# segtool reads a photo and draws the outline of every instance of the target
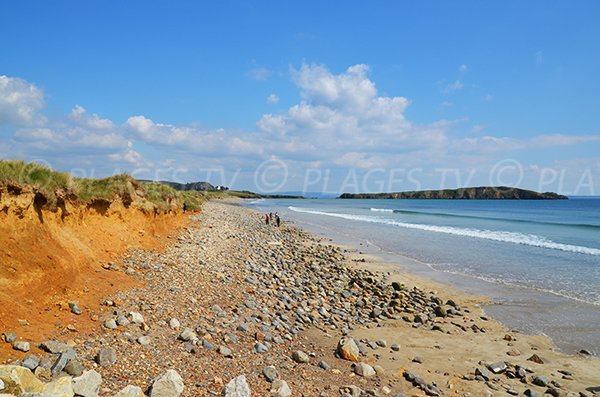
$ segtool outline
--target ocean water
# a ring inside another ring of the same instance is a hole
[[[509,327],[533,334],[544,334],[552,338],[561,350],[572,354],[584,348],[600,356],[600,198],[574,198],[564,201],[428,200],[350,200],[328,199],[284,200],[256,200],[245,205],[262,212],[278,212],[284,221],[291,221],[306,229],[332,239],[337,242],[354,246],[365,252],[379,255],[413,273],[455,286],[467,292],[489,296],[493,302],[485,307],[486,312]]]

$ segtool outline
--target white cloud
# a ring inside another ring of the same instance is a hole
[[[493,95],[489,94],[486,94],[483,98],[485,102],[492,102],[494,98]]]
[[[484,129],[484,126],[479,124],[477,124],[473,126],[471,130],[471,133],[477,134],[481,133]]]
[[[273,72],[266,68],[262,67],[259,67],[252,69],[247,72],[247,76],[252,79],[258,81],[264,81],[268,79],[272,74],[272,73]]]
[[[280,98],[275,94],[270,94],[267,98],[267,103],[270,104],[275,104],[279,102]]]
[[[22,79],[0,75],[0,124],[31,125],[37,125],[45,123],[45,118],[37,112],[45,105],[43,91],[34,85]]]
[[[459,72],[464,73],[465,73],[469,70],[467,65],[465,64],[461,64],[458,69],[459,69]]]
[[[93,129],[104,130],[108,130],[114,128],[114,123],[110,120],[101,118],[96,114],[88,114],[86,110],[81,105],[76,105],[72,110],[69,116],[70,119],[76,122],[80,125]]]
[[[443,88],[442,92],[445,94],[452,94],[452,93],[461,89],[465,86],[464,85],[460,80],[457,80],[453,82],[448,84]]]

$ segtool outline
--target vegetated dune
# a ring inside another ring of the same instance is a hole
[[[181,213],[182,203],[170,199],[166,206],[160,209],[145,197],[146,192],[129,181],[128,189],[109,200],[104,198],[83,201],[60,192],[51,198],[37,187],[15,183],[0,183],[0,332],[13,330],[24,339],[35,341],[54,332],[69,333],[69,328],[84,332],[90,329],[94,320],[94,308],[99,306],[100,298],[116,290],[135,285],[134,279],[122,272],[105,270],[101,267],[131,247],[156,248],[162,244],[160,238],[188,220]],[[84,310],[83,315],[76,316],[69,311],[68,301],[77,301]],[[0,357],[6,357],[11,345],[0,343]]]

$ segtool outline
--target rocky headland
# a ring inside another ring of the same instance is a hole
[[[557,352],[547,337],[523,335],[516,330],[508,330],[484,314],[479,306],[484,300],[401,272],[399,268],[347,248],[335,246],[284,222],[280,228],[264,224],[262,215],[229,202],[210,201],[178,231],[169,232],[165,249],[129,249],[123,256],[95,263],[96,276],[129,281],[101,297],[84,298],[90,291],[78,285],[79,300],[58,308],[66,320],[51,325],[54,329],[34,338],[27,331],[38,326],[41,319],[33,311],[12,322],[3,321],[4,366],[0,366],[0,395],[11,396],[265,396],[494,396],[511,395],[594,396],[600,389],[600,360],[585,353],[570,357]],[[84,329],[78,324],[92,324]]]
[[[338,197],[344,199],[425,199],[466,200],[565,200],[569,197],[551,192],[539,193],[534,191],[502,186],[494,187],[488,185],[483,187],[473,187],[453,189],[412,191],[385,193],[359,193],[355,194],[349,193],[344,193]]]

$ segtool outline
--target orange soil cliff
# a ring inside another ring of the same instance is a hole
[[[104,270],[101,265],[116,259],[129,248],[138,247],[149,249],[161,247],[164,241],[163,237],[170,231],[187,223],[187,218],[174,212],[159,215],[148,202],[116,199],[111,202],[97,199],[86,205],[61,200],[55,210],[45,209],[46,198],[32,189],[15,186],[0,186],[0,332],[13,331],[17,333],[18,339],[32,342],[32,352],[36,351],[34,345],[51,336],[61,339],[75,339],[82,333],[89,332],[96,323],[101,297],[121,289],[137,285],[136,279],[121,272]],[[0,340],[0,359],[22,355]],[[68,301],[78,301],[84,313],[78,316],[69,311]]]

